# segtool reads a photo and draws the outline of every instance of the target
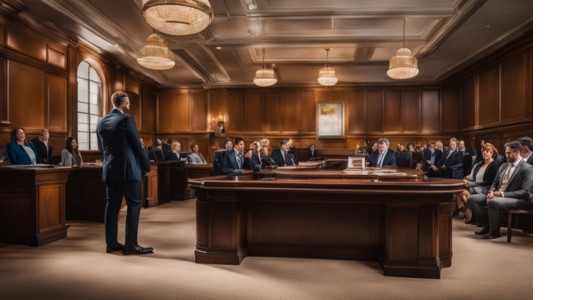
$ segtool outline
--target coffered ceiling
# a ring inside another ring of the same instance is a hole
[[[176,67],[165,71],[153,71],[137,65],[136,58],[152,29],[142,17],[142,0],[17,0],[24,5],[23,11],[27,11],[59,29],[86,42],[101,51],[110,53],[131,69],[152,79],[162,87],[187,87],[202,86],[206,88],[244,86],[251,86],[256,71],[263,63],[273,64],[279,80],[277,86],[317,86],[318,71],[327,61],[325,48],[330,48],[328,60],[335,69],[339,81],[337,85],[412,84],[434,84],[530,31],[533,24],[533,0],[219,0],[209,0],[215,15],[211,25],[200,33],[190,36],[163,36],[176,58]],[[403,44],[403,25],[406,20],[406,46],[418,57],[420,73],[417,77],[406,82],[393,80],[387,77],[388,61]]]

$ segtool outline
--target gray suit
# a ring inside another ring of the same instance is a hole
[[[496,197],[487,202],[486,195],[482,194],[471,195],[468,199],[468,206],[475,215],[478,223],[483,224],[485,228],[489,228],[492,233],[499,234],[501,224],[504,214],[504,210],[516,208],[525,208],[530,206],[530,195],[533,185],[533,166],[521,160],[515,168],[510,176],[507,187],[504,192],[504,197]],[[508,163],[504,163],[499,169],[491,186],[488,192],[494,192],[498,191],[501,184],[501,179],[509,165]]]

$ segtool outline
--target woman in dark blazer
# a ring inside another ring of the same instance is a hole
[[[491,143],[486,143],[481,147],[483,160],[476,164],[469,175],[467,175],[464,179],[467,188],[459,194],[457,199],[459,207],[464,207],[466,220],[468,224],[474,222],[471,212],[467,208],[467,198],[473,194],[486,194],[494,180],[499,167],[496,161],[494,160],[498,154],[497,150]]]
[[[25,165],[36,164],[38,155],[34,143],[28,142],[25,138],[25,130],[20,127],[12,129],[10,137],[10,141],[7,145],[7,151],[11,164],[20,165]]]

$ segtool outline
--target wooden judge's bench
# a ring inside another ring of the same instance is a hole
[[[463,190],[463,180],[433,178],[426,182],[421,172],[411,169],[376,169],[363,171],[323,170],[293,167],[269,170],[270,174],[261,173],[258,179],[252,173],[236,177],[218,176],[190,180],[190,186],[196,192],[197,234],[195,257],[196,263],[225,264],[239,264],[247,256],[271,256],[374,260],[381,264],[384,275],[412,277],[440,278],[440,268],[452,266],[452,225],[451,214],[454,194]]]

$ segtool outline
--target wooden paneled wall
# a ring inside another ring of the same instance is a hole
[[[47,27],[26,12],[4,15],[0,9],[0,142],[0,153],[4,152],[5,144],[9,139],[11,128],[22,127],[26,130],[28,140],[35,138],[44,127],[50,130],[53,147],[53,155],[58,155],[63,150],[67,136],[76,136],[77,129],[76,112],[77,83],[76,76],[79,63],[85,60],[96,69],[103,81],[102,97],[103,103],[100,113],[104,114],[111,109],[110,94],[117,90],[123,90],[129,93],[132,104],[131,113],[134,117],[142,136],[150,140],[155,134],[157,128],[156,107],[158,90],[153,84],[124,68],[110,57],[99,53],[79,43],[73,38]],[[96,152],[82,151],[86,161],[92,161],[101,156]]]

